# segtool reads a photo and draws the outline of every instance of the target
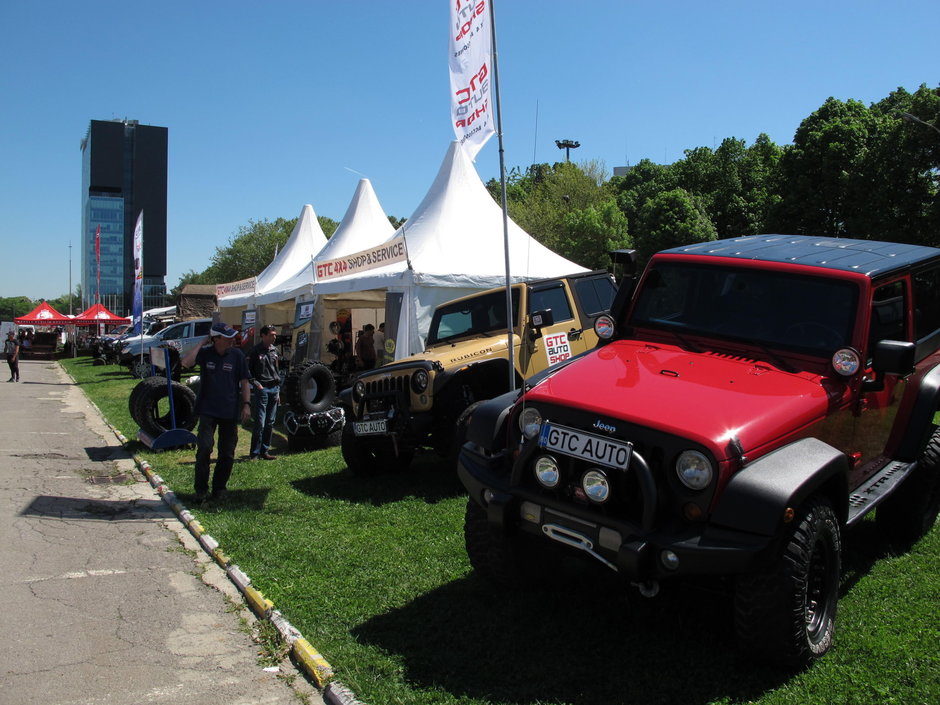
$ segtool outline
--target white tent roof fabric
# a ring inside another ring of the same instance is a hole
[[[394,234],[394,230],[379,202],[370,181],[364,177],[359,182],[355,193],[339,226],[315,258],[318,261],[333,259],[371,248],[387,240]]]
[[[287,300],[296,295],[295,290],[298,276],[306,272],[308,278],[312,281],[311,262],[313,258],[327,243],[327,238],[323,232],[312,206],[306,203],[302,209],[297,222],[285,245],[268,266],[257,277],[254,293],[235,294],[219,300],[219,307],[231,307]]]
[[[388,240],[404,233],[409,260],[357,274],[315,283],[315,294],[325,294],[406,285],[486,289],[505,285],[504,233],[502,209],[492,198],[458,142],[453,140],[433,184],[410,218]],[[557,276],[587,270],[546,248],[509,219],[510,278],[515,281]]]

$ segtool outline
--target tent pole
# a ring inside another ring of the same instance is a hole
[[[508,214],[507,194],[505,173],[503,135],[501,116],[501,111],[497,45],[494,0],[490,0],[491,41],[492,45],[494,84],[496,107],[496,130],[498,141],[502,211],[503,219],[506,299],[508,354],[508,378],[510,392],[515,389],[515,377],[513,337],[513,315],[510,268]]]

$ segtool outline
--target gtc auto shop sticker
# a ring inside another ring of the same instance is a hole
[[[554,334],[546,335],[544,339],[548,361],[550,366],[565,360],[571,357],[571,350],[568,339],[567,333],[562,332]]]

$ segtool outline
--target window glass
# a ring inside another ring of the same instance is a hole
[[[912,279],[915,333],[917,339],[923,338],[940,329],[940,287],[940,269],[936,268],[914,274]]]
[[[907,340],[905,321],[905,287],[903,281],[896,281],[877,288],[873,293],[871,318],[869,332],[869,353],[873,350],[874,344],[881,340]]]
[[[574,284],[575,292],[585,315],[590,316],[598,315],[609,310],[613,301],[616,292],[616,288],[610,278],[606,277],[596,277],[575,280]]]
[[[211,321],[205,321],[201,322],[197,322],[195,325],[195,332],[192,337],[203,337],[209,334],[212,323]]]
[[[562,283],[548,288],[533,290],[530,295],[529,313],[551,309],[554,322],[573,319],[572,312],[565,289]]]

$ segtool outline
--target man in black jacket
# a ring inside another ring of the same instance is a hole
[[[273,326],[265,325],[260,330],[260,342],[249,351],[248,360],[255,400],[253,410],[254,423],[250,449],[251,459],[273,460],[277,457],[270,453],[271,437],[279,403],[280,378],[279,371],[279,357],[274,342],[276,338],[276,331]]]

